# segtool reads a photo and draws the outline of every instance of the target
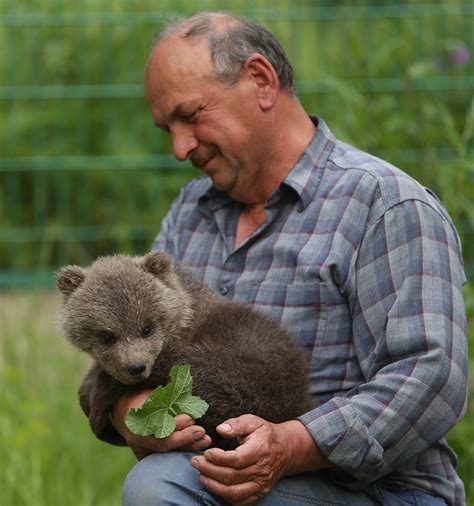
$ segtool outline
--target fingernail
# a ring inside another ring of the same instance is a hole
[[[199,470],[199,462],[198,460],[193,458],[192,460],[191,458],[191,464],[195,469]]]
[[[210,445],[208,443],[204,438],[203,440],[199,441],[194,445],[196,449],[201,450],[206,448]]]
[[[194,441],[198,441],[202,439],[203,438],[205,434],[201,431],[196,431],[198,432],[193,433],[193,439]]]
[[[233,429],[232,428],[229,424],[225,423],[220,425],[219,424],[219,429],[225,432],[229,432]]]

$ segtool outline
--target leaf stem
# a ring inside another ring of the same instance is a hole
[[[177,416],[178,414],[173,408],[172,406],[168,406],[168,410],[170,411],[173,416]]]

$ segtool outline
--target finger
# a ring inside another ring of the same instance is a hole
[[[199,452],[204,450],[208,448],[212,445],[212,439],[207,435],[205,433],[203,438],[189,445],[180,448],[180,450],[191,452]],[[132,446],[130,447],[138,460],[140,460],[149,455],[153,453],[159,453],[164,452],[169,450],[164,449],[162,445],[160,445],[159,449],[155,448],[152,450],[140,446],[138,447]]]
[[[184,447],[188,447],[201,441],[206,436],[205,430],[199,426],[193,425],[182,430],[173,432],[171,435],[166,438],[157,441],[158,452],[166,452],[180,449]]]
[[[191,464],[195,469],[199,470],[200,474],[206,477],[225,485],[233,485],[243,483],[250,481],[255,474],[255,468],[254,466],[243,469],[238,469],[216,465],[212,463],[203,456],[196,456],[191,459]]]
[[[176,425],[175,431],[181,430],[185,428],[190,426],[195,425],[195,423],[194,419],[190,416],[186,414],[181,414],[179,415],[178,415],[174,418]]]
[[[212,440],[209,435],[205,435],[202,439],[195,442],[190,445],[182,447],[181,450],[186,451],[194,452],[199,451],[203,451],[209,448],[212,444]]]
[[[179,449],[184,447],[193,445],[204,438],[206,434],[204,428],[196,425],[192,425],[181,430],[176,431],[166,438],[159,439],[152,436],[141,436],[131,435],[127,441],[128,445],[132,447],[142,448],[150,451],[151,452],[157,452],[161,453]]]
[[[261,445],[259,441],[249,439],[234,450],[227,451],[217,448],[212,448],[205,451],[204,456],[208,461],[218,466],[228,467],[241,470],[249,467],[257,463],[261,457]]]
[[[130,447],[131,445],[138,446],[142,446],[147,448],[154,449],[157,439],[153,436],[144,436],[138,435],[132,432],[127,428],[122,432],[126,437],[127,443]],[[197,427],[194,420],[188,415],[183,415],[175,416],[175,421],[176,425],[175,432],[180,431],[193,426]]]
[[[263,496],[260,486],[254,482],[247,482],[230,486],[228,486],[205,476],[200,476],[200,480],[206,488],[209,491],[221,497],[233,505],[243,506],[252,504]]]
[[[242,438],[254,432],[267,423],[264,419],[251,414],[247,414],[235,418],[229,419],[216,427],[216,429],[220,435],[226,438]]]

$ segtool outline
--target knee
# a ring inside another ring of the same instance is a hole
[[[122,492],[122,502],[123,506],[146,505],[159,504],[157,494],[157,482],[155,469],[156,467],[153,463],[153,456],[149,456],[137,463],[129,472],[125,480]]]
[[[138,462],[130,471],[125,480],[122,493],[122,506],[150,506],[187,503],[186,498],[196,494],[200,482],[196,472],[189,463],[190,456],[176,452],[164,454],[153,454]]]

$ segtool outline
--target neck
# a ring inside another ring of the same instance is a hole
[[[261,147],[260,151],[261,155],[260,159],[256,161],[258,168],[254,173],[254,179],[248,187],[248,192],[243,199],[238,199],[249,208],[263,207],[270,196],[278,187],[292,169],[307,147],[315,133],[316,127],[297,100],[283,91],[274,111],[269,116],[267,125],[258,141]]]
[[[259,226],[263,224],[266,218],[265,207],[264,209],[265,204],[249,205],[243,207],[240,213],[237,226],[235,245],[237,247],[255,231]]]

